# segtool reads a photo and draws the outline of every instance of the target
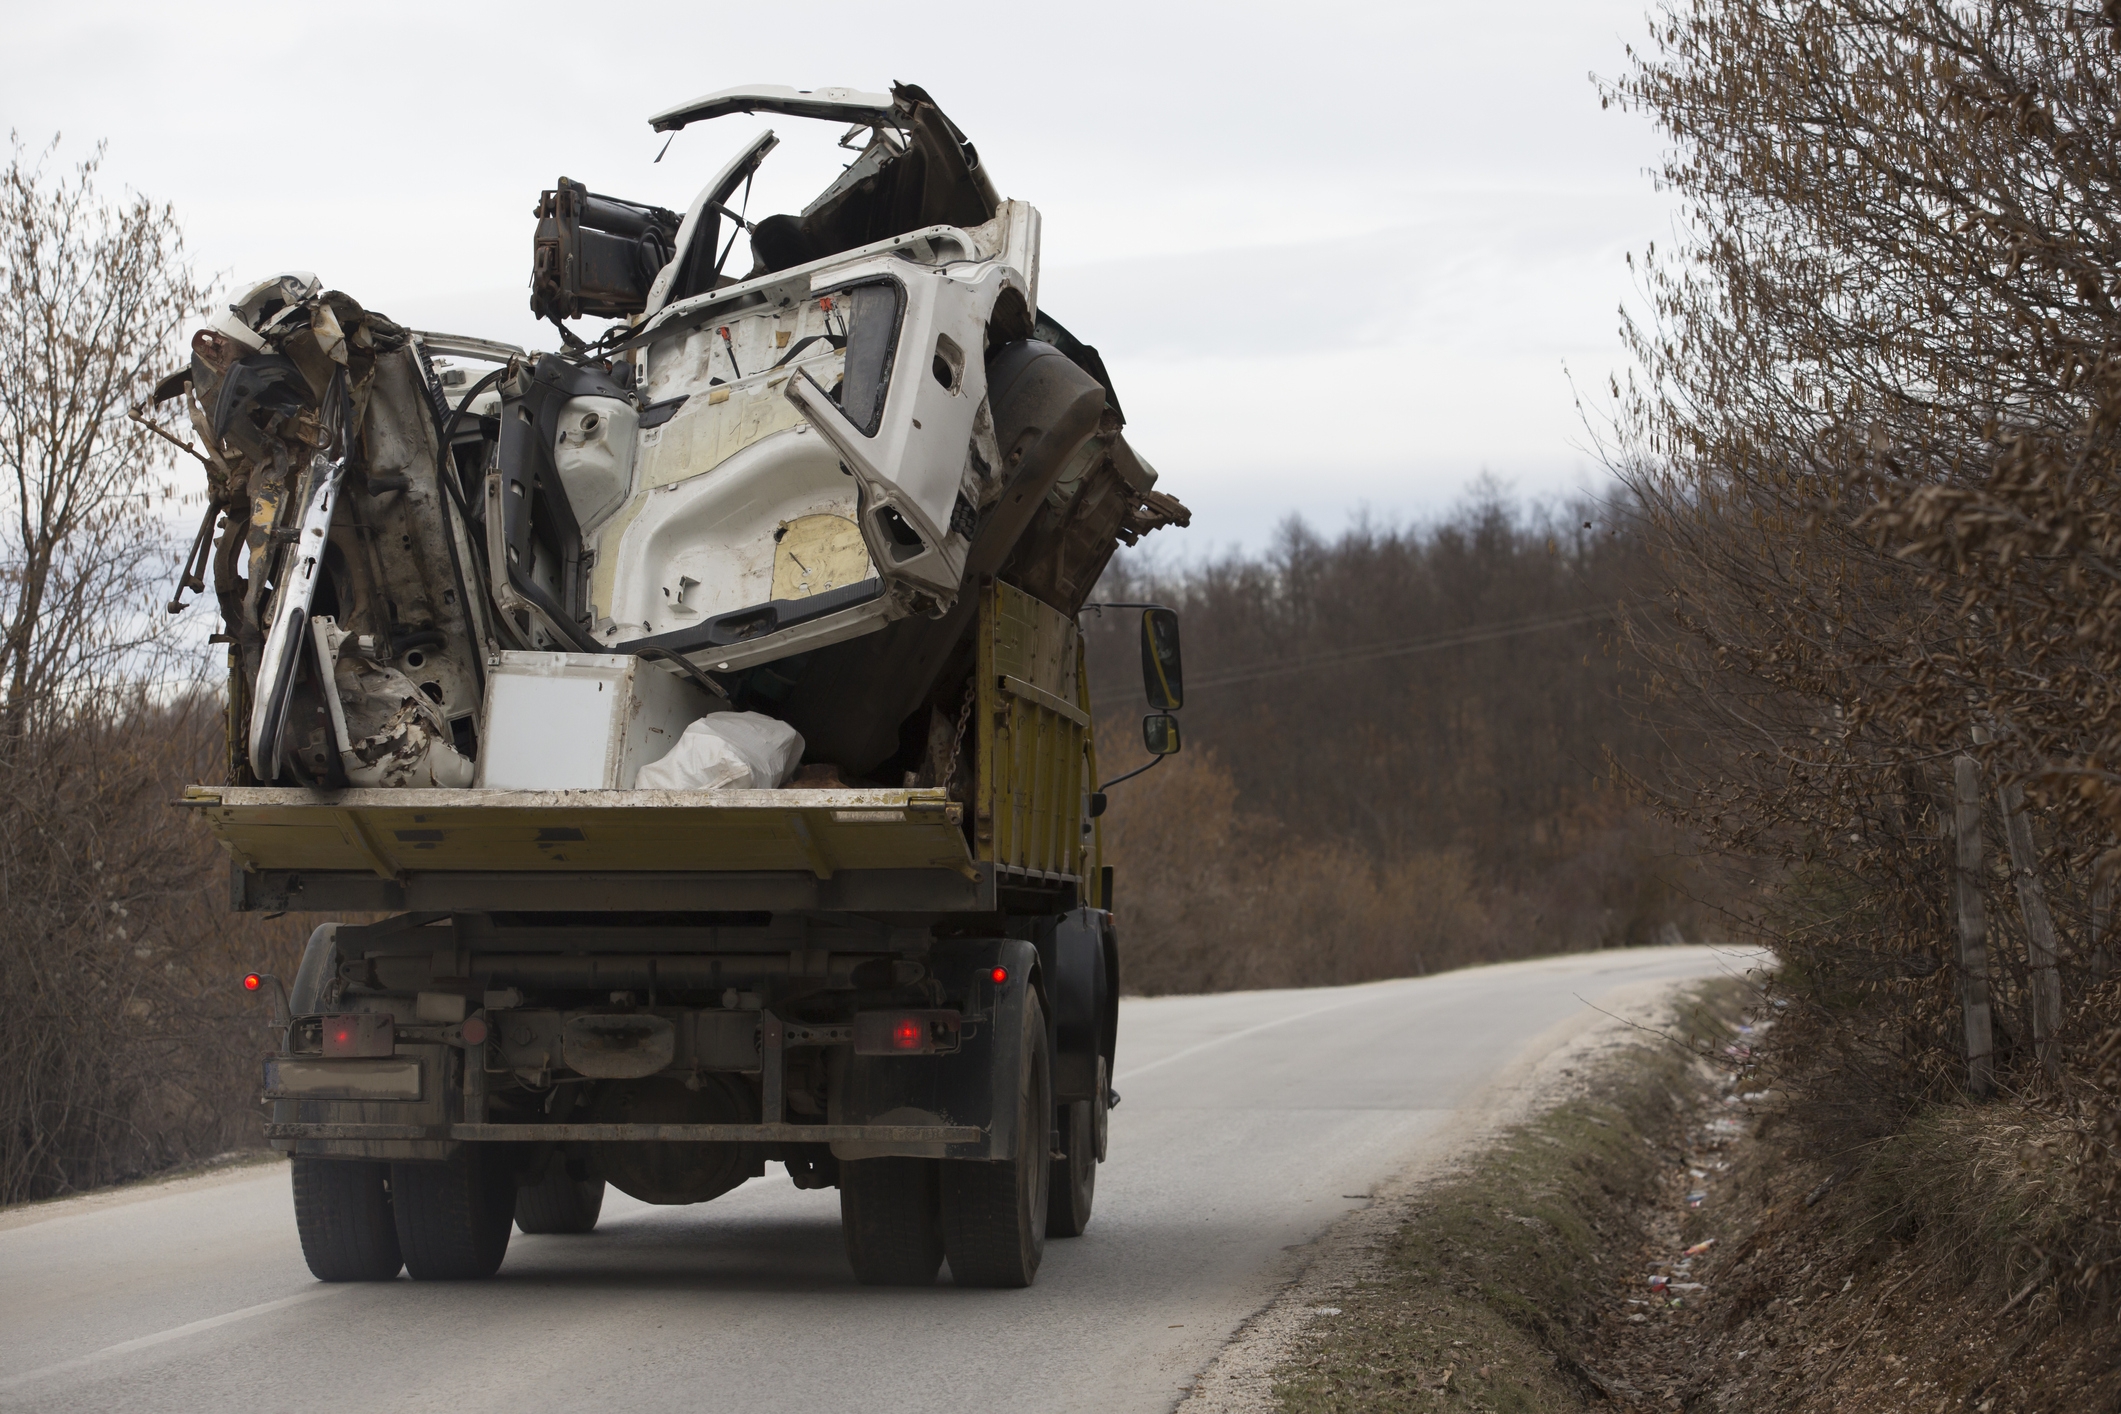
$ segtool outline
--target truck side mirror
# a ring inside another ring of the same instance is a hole
[[[1145,715],[1142,725],[1144,746],[1152,755],[1160,757],[1177,753],[1182,748],[1178,719],[1165,713]]]
[[[1178,615],[1169,608],[1151,608],[1144,611],[1142,625],[1142,663],[1145,694],[1149,705],[1161,712],[1182,707],[1182,677]],[[1171,741],[1177,740],[1175,722]],[[1169,750],[1177,751],[1175,743]]]

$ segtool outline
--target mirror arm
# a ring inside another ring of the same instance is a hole
[[[1101,792],[1109,790],[1112,786],[1131,779],[1153,768],[1173,752],[1154,756],[1148,763],[1143,766],[1105,783],[1097,789]]]

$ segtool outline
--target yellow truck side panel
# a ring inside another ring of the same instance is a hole
[[[979,776],[974,845],[979,859],[1010,871],[1048,877],[1086,877],[1082,819],[1091,737],[1082,644],[1074,620],[1014,587],[994,581],[983,589],[978,666]]]
[[[945,868],[971,873],[960,808],[947,802],[941,790],[729,790],[712,792],[435,790],[375,789],[323,793],[294,788],[192,787],[185,797],[241,865],[256,869],[367,870],[381,875],[457,871],[804,871],[826,879],[840,869]]]

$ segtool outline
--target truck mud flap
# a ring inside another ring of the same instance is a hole
[[[458,1147],[449,1135],[449,1092],[458,1075],[458,1053],[441,1045],[401,1044],[395,1057],[359,1060],[280,1056],[266,1058],[264,1090],[274,1112],[264,1135],[277,1149],[301,1155],[391,1159],[443,1159]],[[336,951],[329,935],[312,938],[312,951]]]
[[[1117,991],[1107,913],[1081,907],[1058,918],[1050,929],[1042,930],[1039,947],[1053,1033],[1053,1074],[1055,1099],[1062,1103],[1096,1099],[1098,1059],[1110,1060]]]
[[[1015,1154],[1015,1113],[1027,996],[1037,980],[1038,954],[1034,944],[1016,938],[940,942],[930,958],[930,967],[948,994],[964,998],[965,1021],[959,1050],[952,1053],[914,1056],[863,1056],[836,1050],[828,1121],[829,1125],[960,1126],[978,1130],[980,1138],[970,1142],[844,1140],[832,1142],[833,1155],[843,1160],[893,1156],[963,1159],[1005,1159]],[[999,985],[991,979],[998,968],[1007,976]]]

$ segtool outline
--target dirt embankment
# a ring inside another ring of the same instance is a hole
[[[2121,1409],[2121,1367],[2112,1316],[2070,1301],[2024,1239],[2067,1206],[2046,1175],[2040,1137],[1977,1112],[1931,1116],[1871,1155],[1813,1159],[1775,1093],[1757,1090],[1749,1053],[1774,1016],[1737,984],[1717,984],[1666,1017],[1665,1036],[1607,1028],[1598,1044],[1550,1057],[1535,1097],[1550,1104],[1445,1173],[1414,1177],[1331,1235],[1307,1275],[1243,1331],[1182,1407],[1184,1414],[1413,1410],[1776,1411],[2070,1411]]]

